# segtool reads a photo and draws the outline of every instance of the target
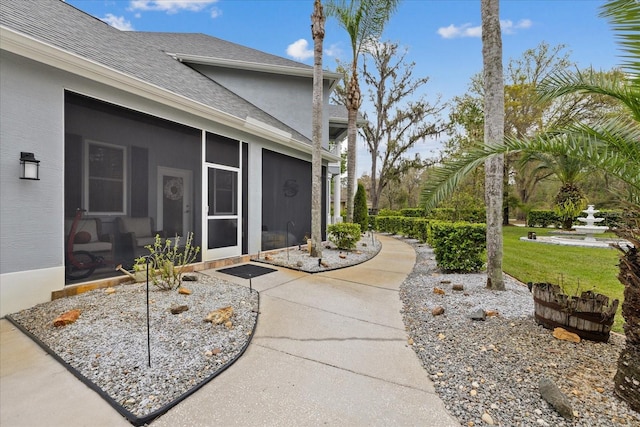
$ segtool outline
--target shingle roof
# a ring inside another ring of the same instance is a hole
[[[128,75],[134,77],[242,119],[251,117],[290,134],[299,141],[310,143],[309,139],[229,90],[169,56],[158,47],[149,43],[148,35],[120,31],[60,0],[32,1],[0,0],[0,24],[16,31]],[[237,45],[200,34],[186,37],[175,37],[176,42],[185,43],[187,39],[198,39],[196,49],[204,53],[208,50],[212,53],[217,50],[220,54],[228,48],[227,55],[275,61],[277,57],[250,49],[239,49]],[[210,48],[206,46],[206,38],[215,41]],[[281,58],[289,66],[296,62]]]
[[[176,33],[154,32],[131,32],[132,37],[138,38],[160,48],[164,51],[170,53],[180,53],[220,59],[289,67],[312,70],[311,66],[234,43],[214,37],[200,33]]]

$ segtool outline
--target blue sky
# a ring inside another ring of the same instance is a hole
[[[201,32],[273,54],[312,64],[310,26],[313,0],[66,0],[66,2],[122,30],[176,32]],[[423,92],[433,99],[438,93],[444,101],[465,93],[471,77],[481,71],[480,0],[403,0],[385,29],[382,39],[394,41],[408,49],[407,61],[415,61],[414,76],[429,76],[429,82]],[[613,36],[606,21],[598,16],[602,0],[502,0],[500,5],[503,24],[503,52],[505,65],[510,58],[519,58],[526,49],[534,48],[544,41],[553,46],[564,44],[578,66],[608,70],[620,63]],[[335,69],[336,58],[348,63],[350,56],[350,46],[345,31],[330,17],[326,25],[324,69]],[[439,145],[436,141],[415,147],[425,157]],[[364,151],[358,169],[360,174],[366,171],[366,155]]]

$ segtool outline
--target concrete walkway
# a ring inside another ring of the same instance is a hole
[[[397,426],[458,426],[457,421],[447,413],[429,378],[412,349],[407,346],[407,339],[400,313],[399,287],[415,263],[415,253],[409,245],[392,238],[380,236],[383,248],[377,257],[358,266],[314,275],[284,269],[253,279],[252,284],[261,294],[261,312],[253,341],[241,359],[210,383],[151,424],[157,427],[230,425],[299,426],[333,425],[350,426],[392,425]],[[42,425],[53,426],[130,426],[116,411],[5,320],[1,320],[1,342],[0,423],[1,427]],[[247,281],[210,270],[205,272],[244,285]]]

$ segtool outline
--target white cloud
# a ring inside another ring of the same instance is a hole
[[[468,23],[458,26],[452,24],[446,27],[442,27],[437,30],[437,33],[443,38],[448,39],[468,37],[481,37],[482,33],[481,26],[473,26]],[[530,28],[533,24],[530,19],[523,19],[514,24],[512,20],[501,20],[501,28],[504,34],[508,35],[515,34],[519,30]]]
[[[472,26],[468,23],[460,26],[456,26],[452,24],[447,27],[442,27],[437,30],[437,33],[442,37],[446,39],[458,38],[467,37],[481,37],[481,26]]]
[[[113,27],[119,30],[126,31],[133,31],[134,29],[131,23],[121,16],[116,16],[112,14],[108,13],[105,17],[101,19],[103,21]]]
[[[297,60],[302,61],[310,58],[314,56],[313,50],[309,49],[308,41],[304,39],[300,39],[295,42],[289,45],[286,50],[287,55]]]
[[[212,19],[218,18],[218,17],[222,15],[222,10],[216,7],[213,7],[210,14]]]
[[[501,27],[502,31],[506,34],[515,34],[516,30],[523,29],[529,29],[532,25],[532,21],[528,19],[522,19],[515,24],[510,20],[501,20]]]
[[[343,52],[343,51],[339,46],[338,44],[333,44],[326,48],[324,49],[324,53],[326,56],[333,57],[337,58],[342,56]]]
[[[218,2],[218,0],[131,0],[130,5],[130,10],[155,11],[163,11],[169,14],[174,14],[183,11],[188,11],[197,12],[201,11],[211,4]]]

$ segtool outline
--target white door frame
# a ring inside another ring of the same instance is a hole
[[[203,201],[204,221],[204,230],[207,230],[203,239],[203,245],[205,249],[203,252],[203,260],[207,261],[237,256],[241,255],[242,249],[242,177],[241,168],[231,167],[217,164],[205,163],[203,177],[203,194],[205,198]],[[210,208],[208,205],[209,190],[208,185],[208,173],[209,169],[226,170],[237,173],[236,203],[237,205],[237,213],[232,215],[213,215],[209,212]],[[226,219],[235,219],[237,223],[236,245],[219,248],[208,249],[208,234],[209,220],[224,220]]]
[[[183,179],[183,232],[186,233],[193,231],[192,215],[193,205],[192,194],[193,196],[192,185],[193,174],[191,170],[173,168],[161,166],[157,166],[157,216],[156,227],[159,231],[163,229],[163,198],[164,187],[162,177],[165,175],[180,177]]]

